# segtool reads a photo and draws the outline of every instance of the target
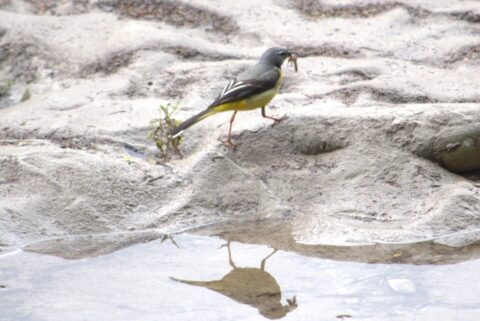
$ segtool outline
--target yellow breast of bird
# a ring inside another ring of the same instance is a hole
[[[260,94],[258,94],[250,98],[246,99],[245,100],[245,106],[243,110],[248,110],[258,108],[265,106],[273,99],[280,89],[283,82],[283,74],[284,73],[280,72],[280,76],[274,88],[271,89]]]

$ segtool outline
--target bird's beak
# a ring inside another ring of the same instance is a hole
[[[287,52],[288,52],[289,57],[293,56],[297,56],[298,58],[298,53],[293,51],[288,50]]]

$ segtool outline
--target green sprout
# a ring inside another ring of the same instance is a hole
[[[180,135],[173,138],[170,133],[174,128],[180,124],[180,121],[176,120],[172,117],[178,108],[180,103],[172,104],[168,103],[164,105],[160,105],[159,109],[160,117],[152,120],[150,123],[151,129],[149,132],[148,137],[154,141],[160,153],[161,157],[168,159],[174,154],[181,155],[179,148],[182,141],[182,136]]]

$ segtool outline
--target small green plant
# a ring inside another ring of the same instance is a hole
[[[164,105],[160,105],[159,109],[160,117],[152,120],[150,123],[151,129],[148,135],[148,137],[154,141],[162,157],[168,159],[174,154],[181,155],[179,148],[182,141],[182,136],[180,135],[173,138],[170,134],[173,129],[181,123],[174,119],[173,115],[179,107],[179,103],[173,104],[168,103]]]

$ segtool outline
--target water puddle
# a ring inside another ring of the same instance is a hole
[[[274,249],[268,246],[226,241],[218,237],[188,234],[181,234],[171,237],[153,232],[149,233],[87,237],[43,242],[0,257],[0,321],[25,320],[170,320],[259,320],[272,319],[297,320],[393,320],[480,321],[480,259],[473,257],[466,261],[445,265],[438,259],[432,264],[371,264],[359,261],[362,253],[371,253],[361,247],[337,248],[344,260],[332,260],[311,255],[332,252],[332,248],[317,250],[309,254]],[[447,259],[446,245],[419,245],[420,252],[410,249],[410,253],[428,254],[426,248],[430,248],[430,256],[440,255]],[[347,256],[354,254],[357,249],[357,262],[346,261]],[[412,256],[397,254],[397,260],[411,260]],[[379,257],[385,256],[388,249],[379,247]],[[101,252],[91,244],[100,244]],[[460,246],[456,252],[466,251]],[[375,256],[369,254],[367,261]],[[47,255],[30,251],[52,254]]]

